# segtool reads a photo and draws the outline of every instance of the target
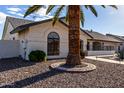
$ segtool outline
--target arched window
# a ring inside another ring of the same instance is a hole
[[[52,32],[48,34],[48,39],[47,37],[48,42],[47,47],[47,54],[50,55],[59,55],[59,44],[60,40],[59,36],[56,32]]]

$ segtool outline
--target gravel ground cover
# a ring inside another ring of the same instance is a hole
[[[62,72],[54,70],[50,70],[49,67],[51,63],[59,61],[59,60],[55,61],[43,62],[36,63],[32,62],[27,62],[23,60],[16,58],[11,58],[13,59],[8,59],[0,60],[0,87],[5,88],[15,88],[13,87],[20,88],[24,87],[31,88],[74,88],[80,88],[78,87],[85,88],[106,88],[104,87],[111,88],[118,88],[124,87],[124,65],[111,63],[101,62],[94,61],[86,59],[83,60],[83,61],[94,64],[97,66],[97,69],[93,71],[84,73],[70,73]],[[62,61],[64,61],[65,60],[60,60]]]

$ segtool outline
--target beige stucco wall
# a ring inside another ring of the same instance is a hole
[[[26,48],[26,59],[28,59],[28,54],[33,50],[43,50],[47,55],[47,37],[50,32],[55,32],[59,34],[60,40],[60,54],[56,56],[48,56],[49,59],[54,58],[63,58],[67,57],[68,51],[68,28],[61,23],[57,22],[55,26],[53,28],[52,23],[53,22],[48,22],[44,23],[30,27],[29,30],[19,34],[20,43],[21,47],[20,52],[23,57],[24,57],[24,45]],[[86,46],[87,42],[87,38],[90,38],[83,32],[81,32],[81,36],[80,34],[82,40],[84,41],[83,44],[85,46]],[[27,43],[23,43],[22,45],[22,40],[23,40]],[[84,47],[83,46],[84,50],[86,50],[86,47]]]
[[[28,29],[24,31],[23,31],[18,34],[19,38],[18,36],[20,44],[20,49],[19,50],[20,54],[22,57],[22,58],[26,59],[27,54],[26,56],[26,54],[28,50],[28,45],[27,47],[28,41],[27,43],[28,39],[28,33],[29,33]]]
[[[49,60],[51,58],[59,58],[66,57],[68,52],[68,31],[66,27],[60,23],[58,22],[53,28],[52,23],[53,22],[49,22],[41,24],[34,26],[33,26],[29,28],[28,39],[28,49],[27,54],[28,54],[33,50],[38,50],[36,49],[41,50],[43,50],[47,55],[47,37],[50,32],[54,32],[58,33],[58,34],[60,38],[60,54],[56,56],[48,56]]]

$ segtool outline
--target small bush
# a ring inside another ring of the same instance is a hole
[[[118,56],[122,61],[124,58],[124,49],[118,52]]]
[[[81,59],[85,58],[85,54],[86,56],[85,52],[81,51],[80,52]]]
[[[38,50],[30,52],[29,56],[29,60],[35,62],[37,62],[44,61],[46,56],[45,52],[44,52],[40,50]]]

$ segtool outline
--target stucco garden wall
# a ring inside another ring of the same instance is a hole
[[[112,55],[116,52],[114,50],[112,51],[88,51],[88,56],[93,56],[106,55]]]
[[[19,42],[20,41],[14,40],[0,40],[0,60],[1,58],[5,58],[18,57],[20,55],[19,50],[19,45],[20,47]]]

